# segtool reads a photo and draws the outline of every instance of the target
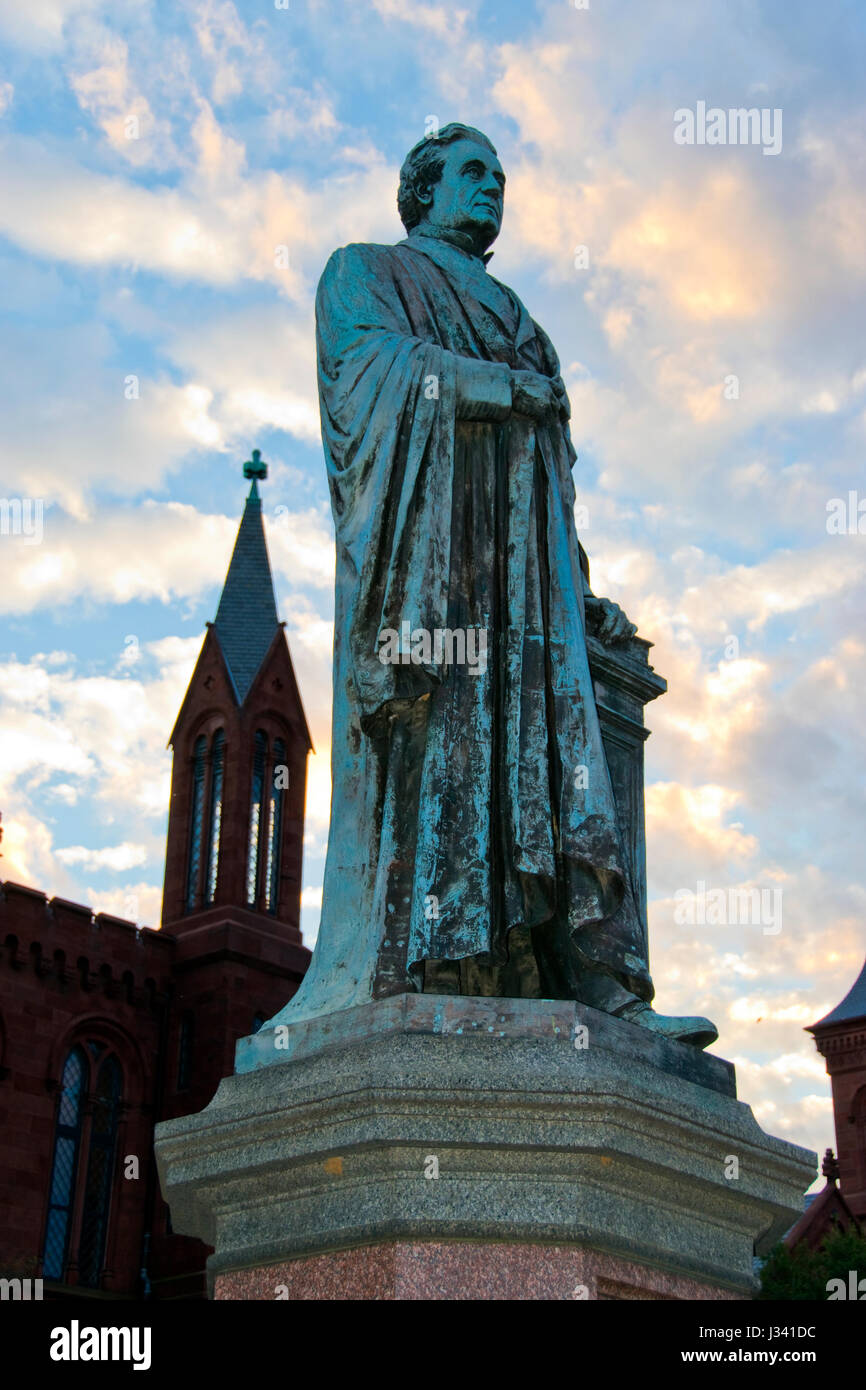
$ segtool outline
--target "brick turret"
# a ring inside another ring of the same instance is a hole
[[[307,756],[312,746],[282,622],[278,620],[257,484],[261,471],[254,474],[215,621],[211,624],[170,739],[174,754],[162,921],[175,934],[188,933],[216,909],[234,908],[269,933],[280,923],[291,930],[281,932],[282,939],[299,941],[302,842]],[[246,468],[266,468],[257,461]]]
[[[837,1007],[807,1030],[813,1034],[818,1049],[825,1059],[832,1086],[840,1188],[850,1210],[861,1220],[866,1216],[866,961],[860,974],[849,992]]]

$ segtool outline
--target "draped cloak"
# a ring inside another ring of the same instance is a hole
[[[600,971],[645,999],[652,997],[639,914],[627,874],[589,669],[571,467],[576,459],[566,423],[538,424],[510,410],[509,368],[558,375],[554,347],[513,292],[489,275],[483,260],[431,236],[414,233],[397,246],[354,244],[334,252],[321,278],[316,301],[318,373],[322,431],[336,533],[336,578],[331,818],[319,936],[309,970],[298,993],[278,1018],[294,1020],[425,986],[425,962],[474,961],[491,969],[470,992],[581,998],[581,976]],[[456,662],[448,644],[418,647],[422,660],[382,661],[383,632],[485,632],[486,669]]]

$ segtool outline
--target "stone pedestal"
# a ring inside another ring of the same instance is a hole
[[[609,648],[590,634],[587,638],[587,649],[604,749],[616,805],[626,864],[640,915],[644,938],[644,959],[649,960],[648,947],[644,771],[644,746],[650,732],[644,721],[644,707],[667,690],[667,682],[654,671],[648,660],[651,643],[636,636],[624,643]]]
[[[210,1287],[217,1298],[725,1298],[750,1296],[754,1248],[769,1249],[799,1214],[816,1166],[814,1154],[763,1133],[747,1106],[737,1101],[731,1064],[585,1007],[566,1002],[407,995],[241,1039],[235,1076],[226,1078],[206,1111],[158,1125],[156,1151],[162,1185],[176,1231],[197,1236],[216,1248],[209,1264]]]

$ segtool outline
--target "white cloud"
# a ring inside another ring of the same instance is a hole
[[[51,830],[40,817],[17,804],[11,810],[9,798],[4,795],[2,856],[0,868],[4,880],[38,888],[48,893],[75,899],[74,881],[71,875],[59,865],[54,856]]]
[[[36,52],[51,51],[61,47],[67,24],[97,11],[105,4],[105,0],[28,0],[28,4],[20,4],[15,0],[5,0],[0,7],[0,33],[12,44]]]
[[[298,179],[268,171],[252,173],[246,169],[244,146],[225,133],[208,105],[202,102],[192,132],[198,159],[179,186],[149,188],[83,167],[68,154],[49,152],[34,137],[14,136],[0,153],[0,173],[7,191],[0,208],[0,230],[20,247],[49,259],[85,267],[113,266],[154,272],[175,279],[225,287],[244,278],[267,280],[288,296],[309,299],[312,289],[296,266],[320,270],[327,253],[342,240],[359,239],[399,227],[393,203],[395,175],[375,154],[365,167],[325,177],[313,191]],[[276,248],[289,247],[289,270],[276,263]]]
[[[165,346],[170,357],[195,383],[195,391],[208,391],[208,418],[216,421],[220,437],[242,437],[262,426],[272,426],[319,445],[320,425],[316,378],[314,321],[309,310],[295,316],[282,304],[273,304],[216,317],[202,327],[176,329]]]
[[[468,10],[456,9],[450,6],[419,3],[414,0],[373,0],[374,9],[385,21],[398,21],[415,27],[455,45],[462,41],[469,14]]]
[[[92,518],[80,520],[48,512],[42,545],[19,549],[18,563],[11,567],[1,600],[6,613],[32,611],[38,607],[78,602],[85,597],[121,605],[140,598],[168,602],[197,596],[224,577],[238,522],[227,517],[208,516],[185,504],[148,502],[135,509],[102,510]],[[93,564],[94,547],[98,545],[100,564]]]
[[[255,82],[258,87],[270,88],[274,63],[262,33],[245,26],[232,0],[202,0],[196,5],[194,25],[199,47],[209,66],[212,84],[212,98],[216,104],[226,103],[243,91],[245,83]]]
[[[96,914],[102,912],[140,925],[158,929],[161,921],[162,887],[144,882],[136,882],[119,888],[95,891],[91,887],[86,898]]]
[[[54,850],[57,857],[63,864],[82,868],[86,872],[94,872],[103,869],[108,869],[114,872],[124,872],[133,867],[137,867],[146,862],[149,853],[145,846],[125,842],[119,845],[95,849],[90,849],[84,846],[71,846]]]
[[[21,538],[2,538],[3,553],[13,558],[0,597],[0,612],[24,613],[76,603],[85,598],[118,605],[140,600],[167,603],[196,600],[224,579],[238,527],[238,517],[208,515],[185,503],[147,501],[134,508],[103,508],[81,521],[58,513],[47,513],[42,544],[26,546]],[[295,511],[280,502],[266,516],[272,567],[277,578],[329,591],[333,584],[334,550],[331,528],[320,510]],[[95,547],[99,554],[99,565],[93,563]]]
[[[71,73],[71,85],[82,108],[90,113],[102,130],[110,146],[132,165],[163,165],[176,163],[178,156],[172,144],[170,122],[156,117],[146,97],[135,86],[130,75],[128,46],[120,37],[102,29],[87,53],[88,64]]]

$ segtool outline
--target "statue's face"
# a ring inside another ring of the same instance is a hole
[[[461,139],[445,147],[443,172],[440,179],[430,190],[431,199],[426,220],[434,226],[462,232],[470,236],[482,251],[494,241],[500,230],[503,211],[505,176],[497,156],[485,146],[470,139]]]

